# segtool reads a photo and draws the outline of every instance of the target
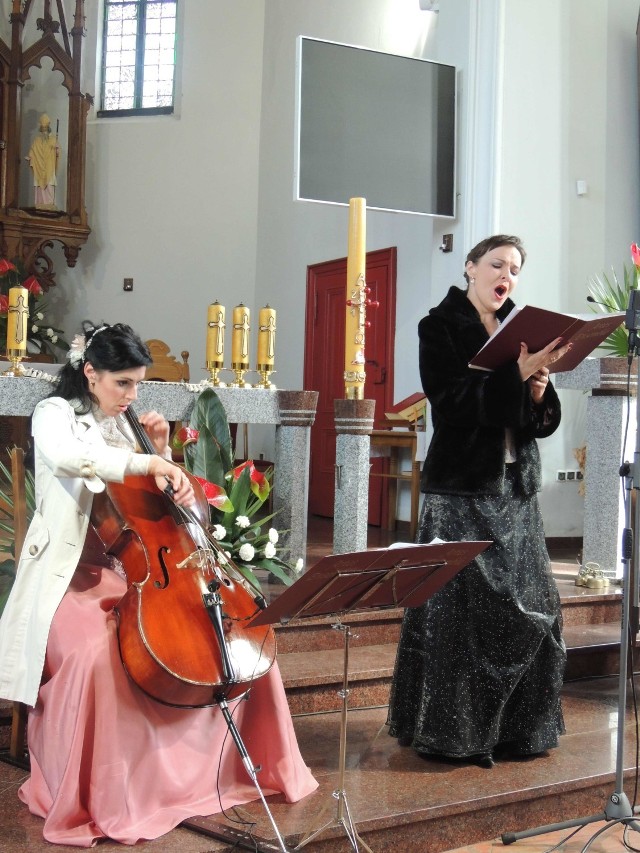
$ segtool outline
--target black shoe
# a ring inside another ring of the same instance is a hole
[[[482,753],[470,756],[469,757],[469,761],[474,764],[481,767],[486,769],[490,769],[495,766],[495,762],[491,753]]]
[[[400,736],[397,738],[399,746],[404,747],[411,746],[413,742],[413,736],[408,736]]]

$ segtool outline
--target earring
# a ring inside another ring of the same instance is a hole
[[[470,284],[473,285],[475,284],[475,278],[470,278]]]

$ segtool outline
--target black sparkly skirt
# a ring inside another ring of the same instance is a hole
[[[493,545],[460,572],[422,607],[406,609],[398,648],[388,716],[390,734],[410,743],[420,753],[462,758],[504,747],[513,755],[536,754],[556,746],[564,728],[560,697],[567,652],[561,635],[560,598],[551,572],[537,496],[523,497],[518,490],[516,466],[508,466],[504,492],[499,496],[475,497],[425,494],[417,540],[424,544],[436,537],[446,540],[493,540]]]

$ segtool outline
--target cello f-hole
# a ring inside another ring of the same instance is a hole
[[[163,545],[159,550],[158,555],[158,559],[162,569],[164,583],[158,580],[154,581],[154,587],[158,589],[166,589],[169,583],[169,574],[164,558],[164,554],[170,552],[169,548]]]

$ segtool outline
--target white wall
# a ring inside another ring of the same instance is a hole
[[[88,133],[87,204],[92,234],[73,272],[58,263],[59,307],[65,329],[72,330],[85,318],[129,321],[145,338],[158,337],[170,343],[173,353],[189,349],[194,382],[203,378],[207,304],[217,299],[230,307],[241,301],[253,306],[256,277],[256,252],[260,111],[264,3],[259,0],[191,0],[180,5],[183,40],[178,115],[143,118],[97,119],[93,111]],[[87,4],[87,51],[95,50],[96,12],[93,4]],[[133,293],[123,292],[123,277],[134,278]],[[89,91],[97,91],[95,82],[88,80]]]
[[[635,33],[638,14],[638,0],[564,0],[540,0],[535,4],[522,0],[505,2],[503,123],[501,131],[502,173],[500,225],[521,235],[530,253],[517,291],[517,300],[573,312],[587,312],[588,278],[614,266],[621,275],[623,263],[630,264],[629,245],[640,236],[637,66]],[[581,536],[583,503],[576,484],[556,482],[556,470],[578,467],[572,451],[586,442],[586,396],[578,391],[562,391],[563,421],[556,435],[540,443],[543,462],[543,489],[541,500],[547,536]],[[579,197],[575,191],[578,178],[587,182],[588,194]]]
[[[86,201],[93,233],[73,272],[57,259],[59,289],[54,297],[61,324],[70,336],[83,318],[127,320],[145,336],[165,338],[175,352],[190,349],[193,379],[203,378],[206,305],[216,298],[229,307],[242,300],[255,311],[267,301],[278,309],[277,380],[279,387],[302,387],[306,266],[346,255],[347,209],[293,201],[295,41],[301,34],[455,64],[459,70],[458,163],[459,216],[455,221],[369,211],[367,218],[367,249],[398,246],[398,293],[394,392],[397,400],[418,388],[416,321],[460,278],[467,249],[492,227],[521,235],[529,251],[517,301],[583,311],[588,276],[627,260],[629,242],[640,238],[635,30],[639,0],[443,0],[439,15],[420,11],[418,0],[190,0],[182,4],[181,93],[176,117],[90,120]],[[581,499],[554,482],[556,468],[573,467],[572,448],[584,442],[584,400],[575,392],[563,392],[564,423],[557,436],[542,443],[545,486],[542,499],[548,536],[581,535]],[[87,3],[86,53],[95,58],[98,23],[93,3]],[[444,256],[437,247],[444,232],[454,233],[454,252]],[[588,181],[588,196],[576,197],[575,179]],[[133,294],[122,292],[123,277],[134,277]],[[84,90],[97,91],[91,79]]]

